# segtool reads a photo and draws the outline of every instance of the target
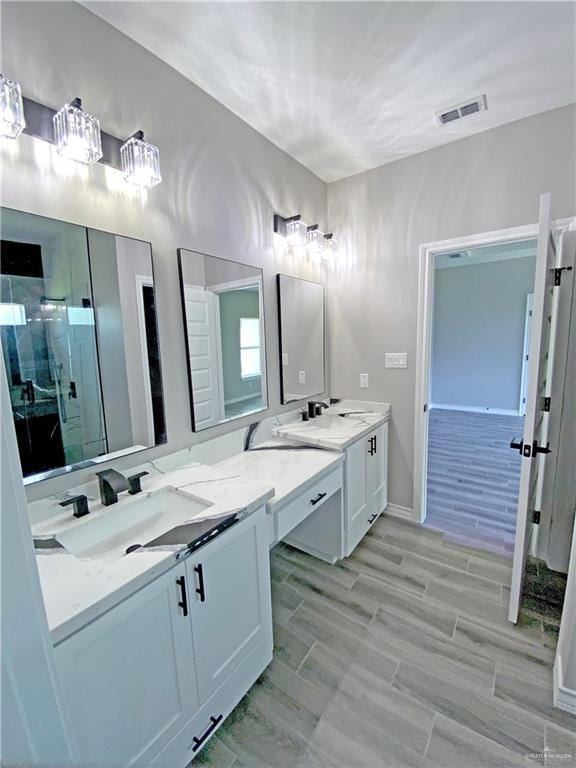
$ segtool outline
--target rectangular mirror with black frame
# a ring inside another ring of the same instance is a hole
[[[319,395],[325,391],[325,328],[324,285],[314,282],[281,274],[277,274],[280,348],[281,400],[285,404]]]
[[[27,484],[167,442],[166,435],[161,367],[155,299],[151,243],[3,207],[0,211],[0,335],[24,480]]]
[[[178,249],[178,257],[191,399],[192,425],[195,432],[267,409],[268,405],[266,373],[265,334],[263,303],[263,273],[259,268],[186,249]]]

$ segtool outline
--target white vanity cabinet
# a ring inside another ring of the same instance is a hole
[[[271,601],[268,544],[265,526],[243,526],[236,524],[227,534],[186,561],[190,613],[193,629],[194,652],[197,660],[197,676],[200,698],[205,701],[270,631]]]
[[[192,625],[181,605],[185,567],[182,563],[155,580],[60,644],[54,650],[68,712],[82,765],[107,766],[147,765],[150,760],[181,728],[199,708],[192,643]]]
[[[375,521],[384,510],[387,504],[388,423],[383,423],[368,435],[361,438],[345,449],[345,523],[344,556],[349,556]]]
[[[272,626],[269,560],[265,507],[262,507],[192,554],[57,645],[54,652],[80,760],[79,765],[106,768],[155,766],[185,768],[272,660]]]

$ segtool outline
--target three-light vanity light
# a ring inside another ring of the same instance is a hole
[[[101,131],[98,118],[83,109],[81,99],[75,98],[56,112],[43,105],[22,97],[21,88],[18,83],[0,75],[0,138],[15,139],[23,132],[55,144],[58,153],[63,157],[85,165],[92,165],[100,161],[121,171],[126,182],[148,190],[161,183],[159,148],[145,140],[143,132],[139,130],[124,142]],[[31,117],[28,121],[26,112]]]
[[[317,224],[308,226],[303,220],[301,215],[286,217],[274,214],[274,232],[285,239],[288,246],[304,248],[309,256],[314,259],[322,258],[326,259],[336,257],[338,248],[337,241],[332,233],[323,233]]]

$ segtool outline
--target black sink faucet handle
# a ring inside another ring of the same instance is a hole
[[[129,494],[134,495],[139,493],[142,491],[141,482],[141,478],[148,475],[150,473],[146,471],[142,471],[134,475],[128,477],[127,479],[129,486]]]
[[[62,502],[60,502],[60,506],[65,507],[72,505],[74,509],[73,514],[74,517],[79,518],[89,514],[90,510],[89,509],[87,496],[83,495],[79,495],[68,499]]]
[[[308,401],[308,413],[310,418],[314,418],[321,413],[321,409],[327,409],[329,406],[325,403],[321,401]]]
[[[101,498],[101,503],[106,506],[116,503],[118,500],[118,493],[129,489],[129,482],[121,473],[111,468],[95,473],[98,478]]]

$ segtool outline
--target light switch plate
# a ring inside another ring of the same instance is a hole
[[[299,383],[301,384],[305,384],[306,382],[306,371],[299,371]]]
[[[369,386],[369,374],[367,373],[361,373],[360,376],[360,387],[363,388],[368,388]]]
[[[407,353],[385,353],[385,368],[407,368]]]

